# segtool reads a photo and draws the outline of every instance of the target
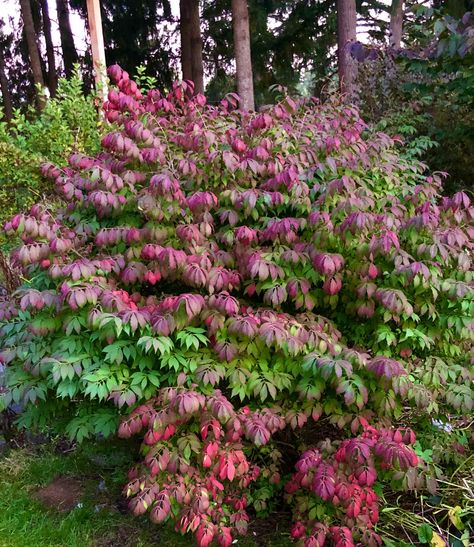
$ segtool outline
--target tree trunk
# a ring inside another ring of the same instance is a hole
[[[44,87],[44,83],[40,57],[31,9],[29,0],[20,0],[21,12],[24,26],[24,30],[27,43],[29,56],[33,75],[33,79],[35,86]],[[44,106],[44,100],[41,91],[35,90],[38,109],[42,109]]]
[[[38,45],[43,78],[43,83],[44,81],[46,86],[48,76],[47,65],[41,51],[41,46],[40,37],[43,31],[43,25],[41,8],[40,4],[40,0],[30,0],[29,3],[30,4],[36,38],[36,42]]]
[[[355,100],[356,96],[357,61],[352,56],[350,52],[350,44],[356,41],[357,16],[356,11],[356,4],[355,0],[337,0],[337,15],[338,37],[338,63],[340,87],[341,92],[350,100]]]
[[[75,46],[70,24],[68,0],[56,0],[59,27],[61,44],[63,55],[65,74],[67,78],[71,77],[74,68],[74,64],[78,62],[79,58]]]
[[[40,0],[43,22],[43,30],[45,38],[47,56],[48,66],[48,87],[52,98],[55,95],[57,86],[57,79],[54,49],[51,32],[51,22],[49,14],[48,0]]]
[[[33,24],[36,36],[38,37],[42,31],[42,20],[41,7],[38,0],[31,0],[29,2],[33,20]]]
[[[107,64],[105,50],[103,31],[101,4],[100,0],[87,0],[87,11],[93,70],[96,84],[96,90],[101,96],[102,100],[105,100],[107,93],[107,85],[106,70]]]
[[[191,0],[190,5],[190,40],[192,76],[194,83],[194,89],[195,93],[204,93],[203,68],[202,43],[200,25],[199,0]]]
[[[389,46],[400,50],[403,28],[404,4],[404,0],[392,0],[390,25]]]
[[[254,93],[250,43],[249,20],[247,0],[232,0],[232,14],[234,42],[234,51],[236,63],[237,87],[238,94],[240,98],[240,107],[244,110],[254,110]]]
[[[5,120],[9,124],[13,116],[13,109],[11,95],[8,86],[8,80],[5,69],[4,53],[3,49],[0,43],[0,88],[2,96],[3,102],[3,108]]]
[[[180,27],[181,49],[181,60],[182,76],[183,80],[193,80],[192,70],[191,47],[191,43],[190,39],[191,35],[190,28],[190,11],[189,6],[190,0],[180,0]]]

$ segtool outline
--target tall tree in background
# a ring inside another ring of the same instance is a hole
[[[273,52],[269,68],[273,73],[276,81],[267,83],[267,87],[273,83],[281,82],[288,88],[290,93],[295,93],[305,77],[309,78],[307,92],[318,93],[327,82],[331,74],[334,57],[332,51],[336,43],[336,10],[332,0],[297,0],[290,2],[280,2],[281,7],[269,16],[278,22],[278,31],[273,30],[266,21],[266,31],[270,44],[270,48]],[[253,11],[252,6],[260,6],[259,1],[254,1],[250,4],[251,26],[251,32],[253,35]],[[255,75],[256,69],[257,57],[255,53],[253,62]],[[257,40],[252,45],[252,51],[256,52]],[[258,55],[259,60],[266,56]]]
[[[274,93],[270,87],[276,84],[284,85],[291,94],[300,92],[321,94],[337,67],[337,60],[334,52],[337,41],[336,22],[336,5],[334,0],[248,0],[254,96],[256,105],[266,104],[274,100]],[[235,90],[235,79],[232,67],[234,60],[234,43],[232,29],[229,24],[231,16],[231,3],[227,0],[207,0],[203,5],[202,28],[204,39],[204,57],[208,63],[206,67],[210,74],[210,79],[206,87],[206,94],[211,101],[218,101],[227,93]]]
[[[3,112],[4,118],[9,124],[13,115],[13,107],[10,93],[8,87],[8,79],[6,73],[4,54],[2,46],[0,44],[0,88],[2,96],[3,108]]]
[[[192,76],[195,86],[195,93],[204,93],[203,68],[202,43],[200,23],[199,0],[191,0],[190,5],[191,10],[190,17],[190,39],[192,67]]]
[[[181,47],[181,62],[183,79],[193,80],[194,84],[195,93],[201,93],[204,91],[202,46],[200,13],[199,10],[199,0],[180,0],[180,25]]]
[[[193,80],[192,69],[191,44],[190,38],[191,34],[190,13],[189,5],[191,0],[180,0],[180,29],[181,51],[181,60],[182,78],[185,80]]]
[[[36,36],[36,42],[38,45],[38,49],[40,56],[41,67],[43,76],[43,80],[47,86],[48,74],[48,69],[46,61],[43,55],[41,38],[43,34],[43,20],[40,2],[40,0],[30,0],[29,2],[31,9],[33,21],[34,28]]]
[[[390,22],[390,26],[389,45],[396,49],[400,48],[403,29],[404,4],[404,0],[392,0],[392,4]]]
[[[43,73],[42,70],[41,61],[33,19],[30,2],[29,0],[20,0],[21,13],[23,22],[24,31],[27,43],[30,62],[35,86],[44,87]],[[41,91],[36,90],[36,100],[38,109],[42,109],[44,105],[44,102]]]
[[[75,63],[78,63],[79,59],[77,51],[75,46],[73,34],[71,28],[68,0],[56,0],[57,13],[63,59],[65,74],[68,78],[72,75]]]
[[[101,0],[102,18],[106,55],[108,64],[118,64],[133,76],[138,66],[143,65],[146,69],[147,74],[156,77],[158,87],[169,87],[176,77],[174,70],[176,66],[173,49],[175,37],[176,25],[172,14],[169,0]],[[70,0],[71,7],[78,10],[82,17],[87,21],[86,0]]]
[[[55,58],[54,48],[51,31],[51,22],[49,14],[48,0],[40,0],[41,11],[43,23],[43,31],[45,39],[48,68],[47,78],[49,91],[51,96],[55,96],[57,85],[57,78]]]
[[[350,44],[356,41],[357,17],[355,0],[337,0],[337,17],[338,39],[338,69],[339,73],[340,89],[342,93],[352,100],[355,98],[355,85],[357,74],[357,61],[353,59],[350,50]]]
[[[249,24],[249,18],[247,0],[232,0],[232,15],[234,42],[234,51],[236,67],[237,91],[241,101],[240,107],[245,110],[254,110],[255,105],[254,100],[253,80],[251,56]]]
[[[4,118],[8,124],[11,120],[13,115],[13,107],[11,94],[10,92],[8,79],[6,71],[6,58],[8,50],[8,39],[2,32],[3,21],[0,18],[0,89],[2,97],[3,109]]]

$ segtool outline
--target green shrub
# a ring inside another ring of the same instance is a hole
[[[425,418],[472,411],[472,261],[474,210],[466,193],[440,198],[440,176],[427,174],[424,165],[400,154],[397,141],[367,127],[355,109],[335,102],[320,105],[314,100],[285,99],[263,114],[236,111],[234,95],[228,97],[217,107],[208,107],[203,95],[191,96],[189,85],[177,83],[167,96],[151,89],[145,96],[119,67],[109,69],[119,88],[111,90],[104,112],[117,129],[103,137],[99,155],[71,154],[67,168],[44,164],[42,173],[54,180],[65,206],[53,214],[40,204],[6,223],[7,234],[20,236],[24,243],[11,255],[29,281],[1,309],[2,360],[7,366],[3,403],[20,402],[27,406],[19,423],[54,427],[78,439],[117,432],[126,437],[145,429],[143,465],[132,471],[126,492],[136,513],[150,512],[156,523],[174,517],[181,532],[193,531],[204,546],[214,538],[228,546],[232,530],[245,531],[248,506],[265,511],[281,493],[285,458],[277,437],[323,418],[340,431],[332,444],[322,441],[307,473],[295,482],[305,490],[313,474],[332,486],[337,475],[344,487],[356,488],[360,514],[337,509],[334,489],[310,488],[310,502],[319,506],[296,531],[299,538],[322,528],[340,545],[380,542],[371,529],[378,516],[366,516],[377,496],[369,487],[377,475],[407,488],[432,488],[433,479],[413,454],[414,434],[390,428],[408,406]],[[298,518],[306,514],[305,502],[299,501]],[[343,454],[349,445],[358,462]],[[369,473],[353,481],[351,473]]]
[[[472,174],[474,167],[472,150],[474,143],[474,50],[472,37],[474,32],[474,19],[469,11],[460,21],[447,14],[442,10],[418,6],[414,21],[408,21],[405,30],[407,47],[403,50],[395,52],[389,49],[358,46],[357,57],[361,60],[359,74],[359,85],[362,111],[366,122],[381,124],[390,135],[401,134],[407,143],[404,154],[415,153],[430,165],[432,169],[450,173],[443,190],[450,195],[459,190],[472,190]]]
[[[32,108],[25,114],[17,110],[9,127],[5,122],[0,122],[0,220],[2,224],[16,212],[25,210],[45,195],[51,194],[53,188],[48,180],[41,176],[40,165],[48,160],[62,165],[73,151],[94,154],[98,152],[100,145],[100,123],[95,104],[95,96],[85,96],[81,79],[77,71],[70,80],[60,79],[56,98],[47,100],[44,110],[39,114]]]

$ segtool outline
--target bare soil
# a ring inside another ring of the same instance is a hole
[[[285,545],[291,545],[291,541],[289,536],[289,532],[291,524],[291,515],[287,512],[275,512],[266,518],[251,519],[248,530],[247,537],[251,538],[258,547],[270,547],[275,544],[280,546]]]
[[[129,526],[123,526],[113,531],[110,535],[97,541],[93,545],[93,547],[136,547],[139,543],[140,540],[139,533],[136,527]]]
[[[78,505],[84,493],[84,488],[81,482],[77,478],[66,476],[59,476],[48,485],[40,489],[35,493],[35,497],[46,506],[61,512],[68,512]]]

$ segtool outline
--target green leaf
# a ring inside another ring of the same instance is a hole
[[[423,544],[429,544],[433,536],[433,531],[431,527],[427,524],[425,523],[418,528],[418,537],[419,541]]]

